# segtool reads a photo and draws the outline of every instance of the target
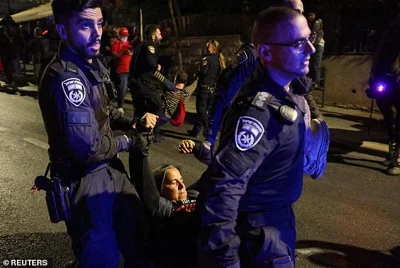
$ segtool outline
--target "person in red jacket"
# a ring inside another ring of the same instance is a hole
[[[124,113],[123,107],[126,90],[128,86],[128,82],[129,70],[130,62],[133,54],[132,47],[128,39],[129,33],[127,28],[121,27],[119,34],[119,39],[115,40],[112,44],[112,51],[113,55],[116,59],[116,71],[120,78],[120,82],[118,90],[118,110],[122,113]]]

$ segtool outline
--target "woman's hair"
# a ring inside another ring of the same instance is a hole
[[[210,43],[214,45],[216,50],[216,54],[217,52],[219,57],[219,62],[221,70],[221,71],[225,69],[226,67],[226,61],[224,56],[222,52],[221,51],[219,42],[216,40],[209,40],[207,44],[211,44]]]
[[[180,167],[173,165],[169,164],[165,164],[161,166],[160,166],[154,170],[153,171],[153,176],[157,186],[157,188],[161,196],[163,196],[163,187],[165,180],[166,174],[169,169],[175,168],[179,170],[181,173],[181,171]]]

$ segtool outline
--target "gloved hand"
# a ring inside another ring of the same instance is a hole
[[[148,139],[136,131],[134,130],[132,130],[127,133],[127,135],[129,144],[128,149],[131,153],[134,149],[135,150],[139,152],[144,156],[148,156],[149,148],[150,143],[149,143]]]
[[[193,149],[193,153],[196,159],[197,159],[201,162],[207,165],[211,164],[212,154],[212,147],[211,143],[207,141],[202,141],[204,142],[197,142],[194,148]]]

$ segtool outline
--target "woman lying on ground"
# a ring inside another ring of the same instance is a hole
[[[144,205],[145,210],[150,222],[150,227],[149,234],[151,243],[150,254],[150,258],[156,267],[181,267],[185,268],[196,267],[196,260],[199,218],[195,210],[196,202],[198,191],[194,190],[187,190],[183,180],[180,168],[173,165],[164,165],[159,167],[152,172],[149,165],[147,157],[139,152],[133,152],[139,154],[135,156],[130,155],[130,158],[135,159],[135,169],[131,171],[131,175]]]

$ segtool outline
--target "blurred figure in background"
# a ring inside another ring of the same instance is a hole
[[[122,27],[119,32],[119,39],[115,40],[112,44],[112,54],[116,59],[116,71],[119,77],[120,82],[118,89],[118,111],[124,114],[123,106],[127,88],[128,88],[128,82],[130,62],[133,54],[133,50],[131,45],[128,39],[129,33],[127,27]]]

